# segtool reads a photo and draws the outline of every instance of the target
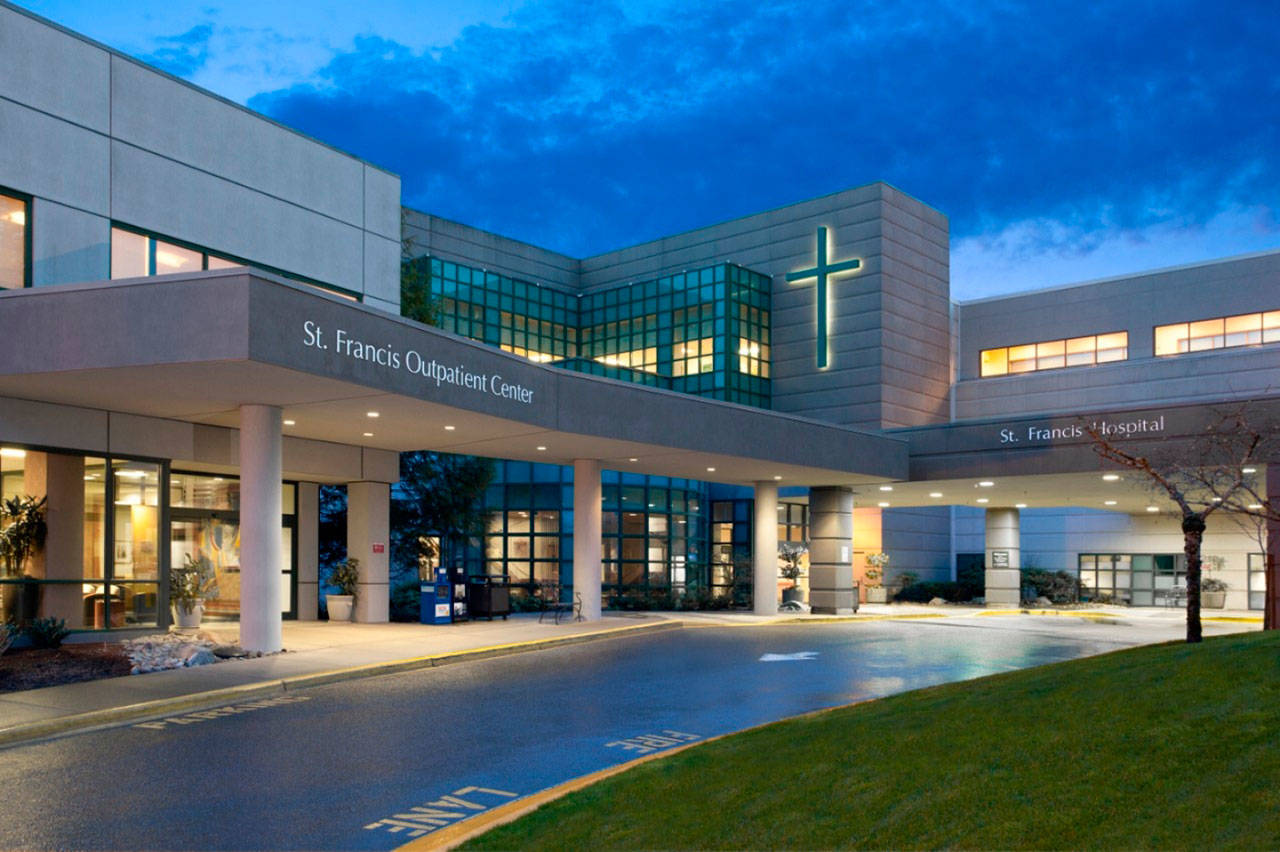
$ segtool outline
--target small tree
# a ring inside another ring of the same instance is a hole
[[[1187,567],[1187,619],[1186,642],[1201,642],[1201,551],[1207,518],[1217,511],[1242,512],[1244,506],[1258,505],[1259,509],[1248,509],[1247,513],[1260,513],[1262,505],[1244,502],[1258,497],[1250,479],[1252,470],[1274,452],[1275,429],[1259,431],[1248,422],[1247,409],[1242,407],[1235,411],[1219,414],[1218,420],[1188,442],[1162,443],[1146,455],[1123,449],[1118,440],[1104,433],[1094,424],[1086,424],[1083,431],[1091,437],[1093,449],[1100,457],[1142,475],[1156,492],[1167,496],[1177,507],[1180,513]],[[1276,593],[1269,576],[1268,595]]]
[[[800,543],[783,541],[778,543],[778,553],[784,562],[779,574],[785,579],[795,582],[803,575],[803,569],[801,563],[803,556],[808,553],[808,545]]]

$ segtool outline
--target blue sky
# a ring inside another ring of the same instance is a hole
[[[363,3],[116,0],[107,16],[100,1],[24,0],[28,8],[402,175],[405,204],[580,257],[877,180],[886,180],[951,217],[953,296],[964,299],[1280,247],[1280,3],[922,3],[732,0],[705,3],[610,0],[367,0]]]

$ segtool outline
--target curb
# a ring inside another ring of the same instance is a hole
[[[649,624],[633,625],[565,636],[516,642],[337,669],[199,692],[15,725],[0,730],[0,749],[73,733],[80,733],[160,716],[264,697],[343,681],[411,671],[615,638],[681,629],[684,625],[678,621],[662,621]]]

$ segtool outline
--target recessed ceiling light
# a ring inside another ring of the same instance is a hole
[[[1213,497],[1212,500],[1213,503],[1220,503],[1222,502],[1222,498],[1220,497]]]
[[[708,472],[715,472],[717,468],[713,467],[707,467],[706,470]]]
[[[364,432],[363,435],[365,437],[373,437],[373,433],[371,432]]]
[[[883,485],[879,486],[879,490],[883,492],[889,492],[893,491],[893,486],[889,485]]]
[[[978,487],[993,487],[995,483],[989,480],[978,481]]]
[[[876,505],[881,508],[886,508],[890,507],[891,504],[887,502],[880,502]]]
[[[380,416],[380,412],[376,411],[367,411],[367,418],[377,418]]]
[[[454,431],[456,430],[456,426],[452,425],[445,425],[444,428],[445,431]]]
[[[1146,506],[1146,511],[1150,513],[1154,513],[1159,511],[1159,508],[1155,506]]]
[[[940,498],[943,496],[942,492],[930,492],[928,497],[935,498]]]
[[[1117,474],[1106,474],[1102,476],[1103,481],[1113,482],[1119,480],[1120,476]]]
[[[989,503],[989,499],[987,498],[978,498],[976,502],[983,504]]]
[[[1104,505],[1111,506],[1113,506],[1117,504],[1117,500],[1106,500],[1105,502],[1104,500]]]
[[[1264,507],[1260,504],[1249,504],[1247,508],[1251,510],[1260,510]]]
[[[638,458],[634,457],[632,457],[628,459],[629,462],[633,462],[633,463],[638,461]]]
[[[212,481],[216,482],[220,482],[224,481],[223,478],[224,477],[216,476],[212,478]]]
[[[292,419],[283,420],[283,425],[288,426],[292,426],[296,425],[296,421]]]
[[[542,445],[540,445],[536,447],[537,452],[538,451],[546,451],[547,447]]]
[[[779,475],[776,475],[772,478],[776,481],[781,480],[783,476]]]
[[[1247,467],[1242,469],[1242,473],[1247,474],[1251,474],[1256,473],[1256,468],[1251,467]]]
[[[1027,504],[1023,503],[1017,503],[1016,505],[1015,503],[1015,508],[1022,509],[1023,509],[1027,508]]]

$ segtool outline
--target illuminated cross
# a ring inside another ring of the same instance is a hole
[[[812,268],[786,274],[785,278],[788,283],[793,283],[816,277],[817,325],[817,365],[819,369],[827,368],[827,284],[829,276],[856,271],[860,268],[860,260],[854,259],[827,264],[827,229],[820,226],[817,230],[816,249],[816,265]]]

